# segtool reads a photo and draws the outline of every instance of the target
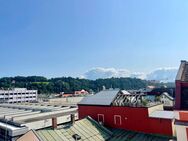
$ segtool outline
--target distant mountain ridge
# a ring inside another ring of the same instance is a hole
[[[178,70],[177,68],[160,68],[155,70],[151,72],[146,74],[141,72],[132,72],[126,69],[121,69],[109,68],[105,68],[99,67],[97,68],[93,68],[85,73],[83,76],[83,78],[89,79],[92,80],[109,78],[113,77],[118,78],[123,77],[127,77],[143,79],[148,80],[154,80],[162,82],[174,82],[175,80],[176,75]]]

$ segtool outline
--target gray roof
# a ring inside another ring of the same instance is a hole
[[[115,89],[111,90],[104,90],[99,92],[94,95],[83,98],[82,101],[81,101],[77,104],[82,105],[109,105],[107,106],[111,105],[111,104],[116,97],[120,90],[118,89]]]
[[[177,80],[185,81],[188,82],[188,62],[184,60],[182,60],[177,74],[176,79]]]
[[[166,92],[165,92],[161,94],[161,96],[164,95],[171,100],[173,100],[175,99]]]
[[[129,95],[130,95],[130,92],[129,92],[125,90],[121,90],[122,93],[126,95],[126,94]]]

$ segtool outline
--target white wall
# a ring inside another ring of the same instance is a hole
[[[188,127],[180,125],[175,125],[176,129],[177,141],[187,141],[187,137],[186,128],[188,128]]]
[[[84,97],[68,97],[66,98],[59,98],[49,99],[49,103],[53,103],[56,104],[60,103],[63,104],[76,104],[81,101]]]

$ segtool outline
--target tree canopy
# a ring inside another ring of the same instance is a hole
[[[68,77],[63,77],[47,79],[47,78],[40,76],[31,76],[25,77],[21,76],[17,76],[15,77],[8,77],[0,78],[0,89],[8,89],[17,87],[20,88],[34,89],[38,90],[39,93],[49,93],[47,94],[54,93],[58,93],[63,92],[68,93],[75,92],[73,91],[84,89],[88,91],[92,91],[96,92],[101,90],[104,85],[107,89],[110,88],[131,89],[138,89],[145,88],[149,85],[155,85],[159,86],[162,84],[157,83],[153,83],[150,81],[143,80],[135,78],[115,78],[101,79],[93,80],[83,79]]]

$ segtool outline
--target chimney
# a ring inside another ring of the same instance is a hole
[[[71,124],[73,125],[75,122],[75,114],[71,114]]]
[[[57,129],[57,117],[52,117],[52,127],[53,129]]]

